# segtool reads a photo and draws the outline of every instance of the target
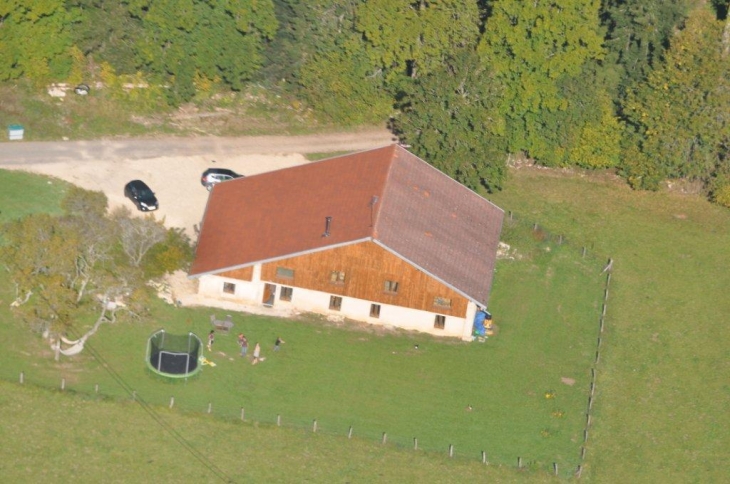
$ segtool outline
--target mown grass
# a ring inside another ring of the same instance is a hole
[[[598,371],[595,417],[589,441],[584,477],[596,482],[719,482],[727,480],[727,473],[721,463],[730,445],[730,413],[727,408],[730,397],[730,360],[726,349],[730,334],[727,315],[730,311],[728,257],[730,242],[730,212],[697,198],[672,193],[632,192],[619,181],[524,170],[513,172],[505,190],[491,197],[495,202],[578,241],[584,241],[590,249],[609,255],[615,259],[602,358]]]
[[[452,459],[442,455],[399,449],[355,437],[349,440],[320,433],[293,431],[269,425],[259,425],[200,417],[162,408],[145,408],[134,402],[111,402],[0,381],[0,401],[5,415],[0,421],[4,444],[0,448],[0,472],[6,482],[183,482],[343,482],[360,483],[383,482],[480,482],[487,480],[502,482],[552,482],[548,476],[524,470],[518,473],[510,468]],[[176,437],[190,444],[181,446]]]
[[[169,383],[150,373],[144,363],[146,338],[161,326],[170,332],[208,334],[210,309],[176,308],[154,300],[150,307],[152,317],[139,321],[103,326],[80,356],[55,363],[49,347],[11,318],[5,303],[0,308],[0,337],[13,343],[1,357],[0,374],[7,381],[17,380],[21,370],[28,383],[57,389],[63,377],[67,390],[93,396],[98,383],[101,395],[120,401],[130,401],[129,390],[156,408],[166,408],[174,395],[176,410],[199,416],[201,426],[210,420],[236,421],[243,406],[247,421],[274,426],[278,414],[294,434],[310,429],[315,418],[321,433],[344,438],[351,425],[355,436],[376,446],[385,431],[389,447],[413,448],[413,437],[418,438],[419,448],[442,456],[452,444],[458,460],[478,462],[483,449],[492,463],[514,467],[521,456],[524,466],[536,472],[548,471],[556,461],[564,477],[571,474],[578,462],[603,284],[596,261],[581,258],[575,247],[536,241],[526,235],[512,241],[521,259],[500,261],[491,306],[499,328],[498,335],[484,343],[467,343],[419,334],[390,331],[381,332],[330,323],[307,315],[295,321],[234,313],[235,332],[245,332],[252,344],[260,340],[266,361],[255,366],[239,357],[234,334],[218,336],[211,359],[218,365],[185,382]],[[276,355],[271,350],[277,334],[287,342]],[[352,449],[344,446],[333,459],[347,460]],[[5,283],[0,300],[12,300],[10,288]],[[577,380],[572,387],[561,382],[561,376]],[[555,398],[545,399],[545,392],[555,392]],[[79,323],[79,332],[93,317]]]
[[[29,214],[39,212],[54,213],[61,214],[59,205],[60,201],[65,194],[68,184],[62,180],[36,176],[22,171],[16,171],[0,170],[0,189],[2,193],[0,197],[0,224]]]

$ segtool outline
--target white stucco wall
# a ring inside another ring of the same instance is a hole
[[[434,329],[435,313],[379,303],[381,308],[379,318],[369,317],[372,302],[343,296],[341,310],[329,310],[331,294],[317,291],[293,287],[292,301],[280,301],[281,285],[276,283],[277,287],[274,307],[291,307],[298,310],[327,315],[338,315],[352,319],[378,325],[388,325],[409,330],[414,330],[440,336],[458,337],[464,340],[471,340],[472,323],[477,308],[473,303],[469,303],[465,319],[446,315],[444,329]],[[216,301],[224,301],[228,303],[254,304],[261,305],[265,282],[259,280],[254,270],[254,281],[250,282],[210,275],[200,276],[199,295],[204,296],[206,304],[216,306]],[[235,294],[230,294],[223,292],[224,282],[235,283]]]

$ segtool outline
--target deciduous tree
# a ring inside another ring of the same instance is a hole
[[[71,66],[70,50],[72,46],[71,30],[76,18],[66,9],[64,0],[37,0],[30,2],[7,0],[0,0],[0,80],[16,79],[22,76],[37,82],[45,82],[49,80],[64,80]]]

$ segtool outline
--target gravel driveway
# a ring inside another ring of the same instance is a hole
[[[157,139],[49,142],[27,142],[21,141],[0,143],[0,168],[29,171],[57,177],[87,189],[100,190],[107,195],[111,208],[123,205],[135,210],[134,205],[123,196],[123,187],[129,180],[138,179],[145,181],[157,195],[161,207],[153,215],[159,219],[164,219],[167,226],[184,228],[189,235],[194,236],[193,226],[201,221],[209,193],[200,183],[201,172],[210,167],[228,168],[248,176],[255,174],[307,163],[302,153],[345,151],[357,151],[384,146],[392,142],[392,135],[384,130],[355,133],[278,137],[272,136],[233,138],[177,138]]]

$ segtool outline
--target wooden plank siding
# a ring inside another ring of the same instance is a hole
[[[291,258],[283,259],[262,265],[261,279],[284,286],[304,288],[347,297],[351,297],[383,304],[412,308],[455,317],[465,317],[468,303],[467,299],[391,253],[372,242],[364,242]],[[385,291],[385,281],[393,281],[399,283],[396,295]],[[278,267],[293,270],[294,278],[277,276]],[[334,271],[345,273],[344,282],[340,283],[330,282]],[[433,305],[437,297],[450,300],[450,308]]]
[[[231,278],[246,281],[252,281],[253,275],[253,267],[249,266],[244,268],[228,271],[217,274],[218,276]]]

